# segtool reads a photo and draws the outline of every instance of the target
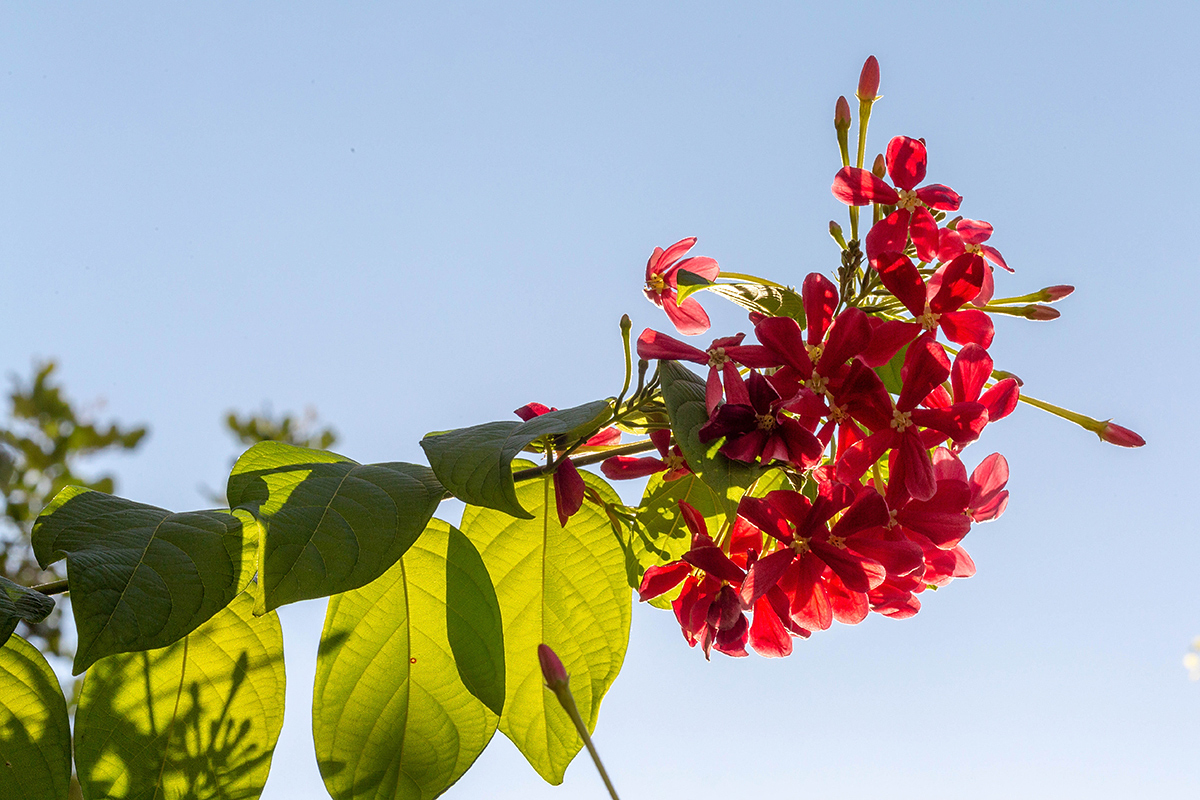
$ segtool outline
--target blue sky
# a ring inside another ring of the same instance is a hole
[[[1198,355],[1193,281],[1199,257],[1184,240],[1196,225],[1200,122],[1196,109],[1195,4],[1054,3],[438,4],[4,4],[0,7],[0,268],[7,298],[0,361],[6,372],[26,375],[34,357],[55,357],[72,396],[105,401],[101,414],[150,425],[151,437],[136,455],[111,461],[126,497],[179,510],[206,506],[204,487],[219,487],[237,450],[219,426],[226,409],[316,409],[340,431],[339,451],[359,461],[420,460],[423,433],[502,418],[531,399],[563,407],[616,393],[621,375],[617,320],[629,312],[637,329],[668,324],[640,295],[643,265],[652,248],[693,234],[723,268],[795,283],[838,259],[825,227],[845,214],[828,189],[838,165],[831,121],[836,96],[852,93],[864,56],[877,55],[884,74],[868,152],[900,133],[928,140],[930,177],[964,195],[963,213],[995,224],[994,242],[1018,273],[997,278],[1001,295],[1067,282],[1079,287],[1055,323],[998,320],[994,357],[1025,380],[1029,394],[1137,428],[1150,445],[1124,452],[1026,407],[967,450],[970,464],[999,449],[1013,467],[1009,511],[965,540],[980,572],[937,593],[911,621],[877,619],[815,635],[786,660],[704,658],[685,645],[670,614],[638,607],[627,662],[602,711],[596,739],[623,797],[826,794],[838,797],[1195,797],[1200,790],[1200,684],[1188,683],[1180,659],[1200,627],[1200,551],[1192,509]],[[323,602],[283,610],[289,671],[288,717],[264,798],[323,798],[306,719]],[[561,788],[546,787],[500,736],[449,797],[600,797],[591,765],[578,759]],[[746,330],[745,317],[709,298],[715,332]]]

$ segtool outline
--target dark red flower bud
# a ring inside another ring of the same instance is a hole
[[[567,688],[569,681],[569,677],[560,659],[549,646],[543,643],[538,645],[538,657],[542,673],[547,686],[552,690],[556,691]]]
[[[1101,428],[1096,431],[1103,441],[1120,446],[1133,448],[1145,445],[1145,440],[1135,432],[1110,422],[1105,422]]]
[[[1027,319],[1037,321],[1046,321],[1059,318],[1062,315],[1057,310],[1045,305],[1039,304],[1031,304],[1022,309],[1022,315]]]
[[[1043,289],[1038,298],[1046,302],[1054,302],[1071,294],[1076,288],[1070,285],[1057,285]]]
[[[879,63],[874,55],[868,57],[861,70],[857,93],[858,98],[863,101],[873,101],[878,98],[878,91],[880,80]]]
[[[842,131],[848,130],[851,125],[851,117],[849,105],[847,99],[843,96],[838,98],[835,108],[835,115],[834,119],[835,129]]]

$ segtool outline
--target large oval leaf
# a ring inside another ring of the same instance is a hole
[[[723,439],[702,443],[699,438],[699,430],[709,419],[705,404],[705,381],[677,362],[664,360],[658,363],[663,397],[677,442],[690,466],[717,495],[723,498],[726,515],[731,518],[736,512],[737,503],[743,493],[765,470],[759,466],[731,460],[719,452]]]
[[[444,793],[471,765],[494,735],[503,698],[503,655],[499,610],[484,564],[463,533],[439,520],[433,520],[415,545],[378,581],[330,599],[318,657],[313,704],[313,731],[318,762],[326,787],[335,800],[428,800]],[[471,695],[469,681],[494,701],[495,711]],[[464,641],[454,626],[464,622],[474,634]],[[461,639],[453,648],[452,637]]]
[[[18,622],[35,623],[42,621],[53,611],[55,603],[51,597],[0,576],[0,647],[4,644],[15,629]]]
[[[77,772],[85,797],[129,800],[257,798],[262,791],[283,720],[285,683],[282,634],[277,615],[253,616],[253,597],[244,592],[219,614],[180,641],[164,649],[107,657],[89,670],[84,680],[76,719],[75,750]]]
[[[245,509],[256,515],[263,529],[259,558],[259,613],[296,601],[323,597],[363,586],[385,572],[410,547],[430,519],[446,493],[428,467],[404,463],[360,464],[337,454],[275,442],[262,442],[249,449],[235,462],[226,491],[232,507]]]
[[[536,440],[545,436],[567,435],[577,431],[587,432],[607,415],[610,407],[607,401],[595,401],[580,406],[546,413],[525,422],[499,421],[450,431],[427,434],[420,442],[438,479],[454,496],[468,504],[498,510],[523,519],[532,519],[533,515],[522,506],[518,499],[512,474],[512,462],[519,452]]]
[[[16,800],[66,800],[69,791],[71,771],[71,738],[66,703],[57,679],[46,660],[37,649],[19,636],[12,636],[6,645],[0,648],[0,798]]]
[[[179,640],[227,605],[247,585],[255,570],[252,550],[258,538],[256,522],[247,512],[210,511],[177,513],[71,485],[61,490],[36,520],[31,537],[35,553],[43,569],[65,557],[79,642],[72,669],[76,675],[105,655],[162,647]]]
[[[518,519],[494,510],[468,506],[463,515],[463,530],[478,548],[494,582],[503,617],[506,672],[506,699],[499,729],[512,740],[544,779],[553,784],[561,783],[566,768],[582,744],[570,720],[544,685],[537,657],[537,644],[547,643],[557,652],[571,677],[571,687],[584,721],[594,730],[600,702],[620,670],[628,643],[631,593],[626,580],[622,548],[605,515],[589,502],[562,527],[558,523],[552,478],[547,476],[520,484],[515,490],[520,503],[533,512],[533,520]],[[620,501],[605,481],[581,471],[587,485],[608,502]]]

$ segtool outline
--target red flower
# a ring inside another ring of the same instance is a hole
[[[670,446],[671,432],[667,429],[660,429],[650,432],[649,436],[660,453],[661,458],[647,457],[614,456],[602,462],[601,471],[606,477],[616,480],[642,478],[665,470],[664,481],[672,481],[692,473],[678,445]]]
[[[875,203],[897,207],[890,215],[872,227],[865,240],[867,257],[872,262],[884,252],[903,253],[910,236],[922,261],[931,262],[937,255],[939,243],[938,227],[929,209],[954,211],[959,208],[962,198],[950,188],[939,184],[932,184],[917,188],[917,184],[925,179],[927,154],[924,143],[918,139],[899,136],[893,138],[888,145],[886,162],[888,174],[894,184],[894,188],[868,170],[846,166],[837,173],[832,189],[835,196],[848,205],[860,206]]]
[[[922,404],[931,408],[947,408],[956,403],[979,401],[988,411],[987,423],[991,423],[1007,416],[1015,410],[1019,397],[1019,384],[1015,378],[1006,378],[984,391],[985,384],[991,377],[994,363],[986,350],[975,344],[967,344],[956,356],[952,367],[951,380],[952,391],[948,393],[943,386],[936,387]]]
[[[746,382],[736,372],[727,378],[726,390],[731,397],[745,396],[746,402],[727,402],[719,407],[716,413],[699,431],[699,441],[706,443],[722,437],[727,437],[719,451],[728,458],[745,462],[760,460],[764,465],[776,460],[787,462],[802,468],[812,467],[818,462],[824,450],[824,445],[796,419],[783,412],[784,403],[768,381],[757,372],[750,372]]]
[[[734,336],[715,339],[707,350],[702,350],[650,329],[645,329],[637,339],[637,350],[639,357],[647,360],[656,359],[681,360],[708,366],[709,370],[706,387],[706,411],[711,416],[720,402],[723,394],[721,376],[724,375],[726,391],[741,391],[741,381],[735,379],[738,375],[737,364],[755,368],[776,367],[782,363],[761,345],[741,345],[745,334],[739,333]],[[749,398],[743,395],[728,397],[731,403],[749,403]]]
[[[980,255],[992,264],[1000,266],[1009,272],[1015,272],[1006,263],[1001,254],[995,248],[982,243],[989,239],[994,229],[988,222],[966,219],[961,219],[953,230],[947,228],[941,230],[939,234],[938,259],[946,263],[964,253],[974,253]],[[982,307],[994,296],[994,283],[991,266],[985,272],[980,293],[972,300],[973,304]]]
[[[958,310],[978,293],[986,267],[981,257],[974,254],[963,254],[938,270],[927,285],[914,264],[903,254],[890,252],[882,255],[875,264],[875,269],[884,285],[915,318],[914,323],[905,323],[908,337],[914,338],[922,331],[933,331],[940,327],[949,339],[960,344],[975,343],[986,348],[994,337],[994,327],[988,315],[977,309]]]
[[[678,331],[685,335],[697,335],[709,329],[710,321],[700,304],[693,298],[686,298],[681,305],[677,301],[677,273],[681,268],[698,275],[709,281],[715,280],[719,273],[719,267],[714,259],[706,257],[694,257],[680,260],[683,255],[694,246],[697,240],[694,236],[680,240],[665,250],[656,247],[647,263],[644,293],[649,300],[663,309]]]
[[[581,509],[586,487],[581,475],[570,458],[561,458],[553,474],[553,480],[557,515],[561,526],[565,527],[570,517]],[[615,428],[606,428],[587,440],[584,446],[608,446],[620,441],[620,431]],[[514,410],[515,414],[525,421],[558,409],[534,402]]]

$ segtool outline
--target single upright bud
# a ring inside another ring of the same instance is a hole
[[[830,234],[837,244],[844,250],[848,249],[841,226],[836,222],[831,220],[829,224],[829,230]]]
[[[858,86],[857,96],[861,101],[870,102],[877,99],[880,80],[879,64],[875,56],[871,55],[867,59],[862,69]]]
[[[883,154],[878,154],[875,159],[872,168],[872,173],[879,178],[884,178],[886,175],[886,163]]]
[[[1046,302],[1054,302],[1063,298],[1073,293],[1075,287],[1070,285],[1058,285],[1044,288],[1038,298]]]
[[[835,108],[834,126],[836,130],[841,131],[849,130],[852,120],[849,105],[847,100],[844,96],[840,96],[837,101]]]
[[[1027,319],[1037,321],[1047,321],[1059,318],[1062,315],[1057,310],[1045,305],[1039,304],[1031,304],[1022,309],[1022,315]]]
[[[1107,421],[1096,431],[1102,441],[1119,446],[1133,448],[1145,445],[1145,439],[1133,431]]]
[[[562,689],[566,689],[569,683],[569,677],[560,659],[549,646],[543,643],[538,645],[538,657],[542,673],[547,687],[556,692]]]

